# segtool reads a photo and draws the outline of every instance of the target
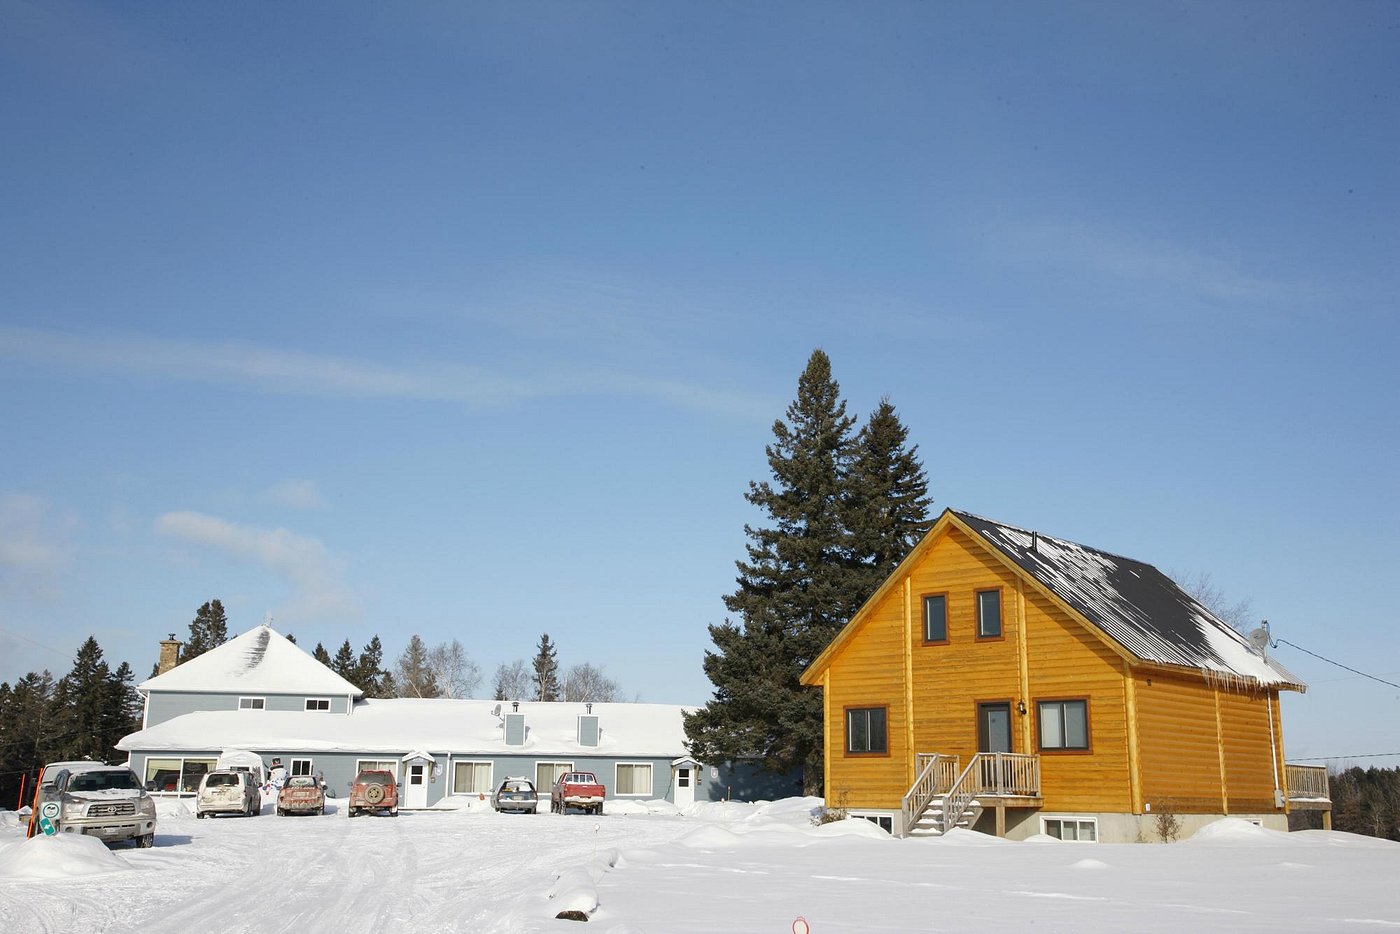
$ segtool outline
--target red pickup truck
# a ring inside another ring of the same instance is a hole
[[[602,814],[605,795],[605,789],[592,772],[571,771],[561,774],[556,780],[551,789],[551,812],[565,814],[570,807],[580,809],[585,813]]]

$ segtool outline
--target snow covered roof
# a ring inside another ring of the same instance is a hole
[[[342,695],[363,696],[360,689],[334,672],[264,623],[137,686],[140,691],[184,691],[214,693],[263,693]]]
[[[1258,654],[1243,637],[1152,565],[963,512],[949,510],[963,525],[989,543],[1049,591],[1139,659],[1149,662],[1200,669],[1208,679],[1305,689],[1301,681],[1277,663]]]
[[[436,699],[366,699],[355,704],[350,715],[295,711],[208,711],[185,714],[125,737],[116,747],[122,750],[206,751],[234,746],[279,753],[290,751],[392,753],[423,750],[436,754],[603,756],[641,756],[670,759],[686,754],[682,716],[690,708],[674,705],[619,703],[593,703],[591,715],[598,718],[600,730],[596,747],[578,743],[578,717],[587,713],[584,703],[521,703],[519,712],[525,715],[526,734],[524,746],[505,744],[502,717],[494,712],[503,706],[495,701]]]

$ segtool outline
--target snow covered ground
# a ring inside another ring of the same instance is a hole
[[[482,808],[350,819],[333,809],[323,817],[278,818],[267,805],[259,818],[198,820],[179,802],[162,801],[156,846],[148,851],[66,836],[28,841],[14,812],[0,812],[0,930],[10,934],[51,931],[228,932],[558,932],[790,932],[801,916],[812,933],[1007,930],[1070,931],[1400,931],[1400,844],[1319,831],[1286,835],[1232,820],[1211,825],[1188,841],[1167,845],[1074,844],[1045,840],[1014,844],[961,830],[941,840],[895,840],[861,820],[811,827],[808,818],[815,799],[794,799],[766,805],[698,805],[683,814],[671,806],[612,803],[606,816],[498,815]],[[587,926],[554,918],[565,908],[592,912]]]

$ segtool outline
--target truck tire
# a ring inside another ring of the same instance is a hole
[[[136,838],[137,840],[137,844],[139,848],[149,848],[153,847],[154,839],[154,832]]]

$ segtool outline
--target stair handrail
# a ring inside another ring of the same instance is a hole
[[[918,774],[910,788],[901,799],[901,810],[905,832],[920,819],[932,801],[946,791],[950,774],[956,774],[959,757],[935,753],[917,753],[916,763],[919,767]]]
[[[977,795],[977,788],[981,784],[980,780],[974,780],[974,776],[979,775],[979,764],[984,754],[978,753],[973,755],[967,766],[963,769],[944,796],[945,800],[942,816],[942,833],[947,833],[958,824]]]

